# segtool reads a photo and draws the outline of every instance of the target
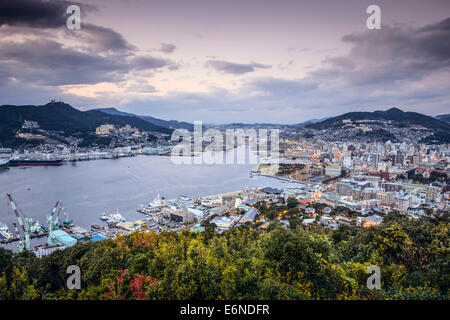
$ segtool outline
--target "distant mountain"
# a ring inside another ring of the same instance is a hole
[[[74,108],[68,104],[60,102],[52,102],[45,105],[38,106],[32,105],[19,106],[11,105],[6,105],[0,106],[0,141],[4,144],[14,139],[14,135],[17,130],[21,128],[21,121],[28,120],[37,121],[42,129],[54,131],[61,131],[67,134],[94,132],[95,128],[102,124],[112,124],[122,126],[128,124],[139,129],[171,134],[172,130],[155,125],[137,117],[132,116],[112,115],[97,111],[88,111],[84,112]]]
[[[91,111],[99,111],[110,115],[127,116],[137,117],[137,115],[130,113],[125,112],[117,110],[117,109],[112,107],[110,108],[99,108],[88,110]]]
[[[194,128],[193,124],[185,122],[181,122],[174,120],[164,120],[156,118],[150,116],[138,115],[121,111],[114,108],[97,108],[90,111],[99,111],[108,114],[112,115],[127,116],[137,117],[146,121],[154,125],[170,129],[186,129],[192,131]]]
[[[317,129],[322,129],[340,126],[344,123],[341,121],[347,119],[354,120],[376,120],[385,121],[389,120],[397,122],[401,126],[420,125],[436,132],[443,132],[450,133],[450,124],[429,116],[414,112],[405,112],[397,108],[392,108],[385,111],[363,112],[354,112],[346,113],[337,117],[333,117],[317,123],[307,125],[306,128]]]
[[[442,115],[438,115],[434,117],[438,119],[438,120],[450,123],[450,114],[444,114]]]
[[[121,111],[115,108],[98,108],[96,109],[92,109],[92,111],[99,111],[107,114],[125,116],[133,116],[138,117],[151,123],[155,125],[172,129],[186,129],[192,132],[194,128],[193,124],[185,122],[181,122],[174,120],[164,120],[156,118],[150,116],[138,115]],[[264,128],[302,128],[309,124],[316,123],[324,120],[329,118],[322,118],[320,119],[314,119],[304,122],[291,125],[270,123],[231,123],[218,125],[212,124],[208,124],[207,126],[211,127],[220,126],[218,127],[251,128],[257,127]]]
[[[285,124],[264,123],[234,123],[216,124],[210,123],[206,125],[208,126],[206,127],[216,127],[224,129],[231,128],[243,128],[241,129],[248,128],[268,128],[266,129],[273,128],[286,128],[289,126]]]
[[[327,116],[326,118],[316,119],[312,119],[304,122],[291,125],[288,127],[295,128],[302,128],[308,125],[324,121],[325,120],[329,118]]]

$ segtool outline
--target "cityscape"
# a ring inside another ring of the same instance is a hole
[[[263,4],[258,13],[247,21],[226,5],[208,4],[208,9],[224,10],[225,17],[215,11],[216,21],[204,17],[201,23],[214,29],[201,35],[190,19],[204,11],[199,4],[176,4],[186,10],[186,32],[175,36],[170,28],[161,32],[175,42],[162,42],[152,30],[146,38],[134,23],[119,22],[116,29],[109,22],[123,10],[138,19],[150,4],[138,1],[127,9],[122,1],[96,1],[73,4],[66,1],[18,0],[16,4],[0,4],[0,34],[5,35],[0,44],[0,197],[5,200],[0,208],[0,300],[237,300],[449,300],[450,286],[450,169],[449,58],[450,22],[448,2],[431,0],[429,13],[421,16],[422,2],[410,1],[411,9],[402,13],[397,6],[384,1],[377,6],[345,0],[348,11],[360,10],[359,24],[339,22],[313,34],[331,42],[327,47],[310,36],[294,45],[293,32],[280,39],[273,35],[295,20],[286,9],[277,9],[274,3]],[[235,310],[227,305],[210,309],[201,305],[177,305],[177,315],[213,316],[219,313],[269,316],[271,304],[236,304]],[[256,28],[235,33],[241,26],[265,26],[262,20],[280,25],[279,29],[264,29],[274,45],[273,56],[257,52],[261,45]],[[164,3],[155,0],[156,23],[166,27],[162,17],[173,17]],[[320,8],[309,1],[285,2],[292,9],[301,4],[315,16]],[[230,35],[236,36],[235,54],[226,47]],[[254,1],[243,1],[241,14],[247,14]],[[378,25],[377,9],[386,14],[386,24]],[[347,55],[338,47],[340,41],[351,47]],[[225,42],[224,46],[210,38],[214,33]],[[332,1],[322,1],[323,8],[332,8]],[[68,72],[73,64],[81,74]],[[409,26],[398,26],[414,19],[419,19]],[[228,62],[240,58],[251,63]],[[252,39],[255,43],[247,48],[245,41]],[[32,15],[21,12],[27,5]],[[37,51],[28,50],[30,45],[39,46]],[[210,39],[210,44],[200,44],[204,38]],[[312,29],[314,22],[303,22]],[[349,13],[341,19],[355,17]]]

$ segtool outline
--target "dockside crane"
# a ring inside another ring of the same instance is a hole
[[[16,234],[19,239],[19,242],[17,246],[19,250],[19,252],[22,252],[24,248],[23,238],[19,231],[19,230],[16,223],[13,223],[13,224],[15,231]]]
[[[52,245],[55,244],[54,233],[53,235],[54,229],[54,222],[53,217],[58,207],[59,203],[59,201],[57,201],[52,211],[48,214],[47,218],[48,230],[48,234],[47,243],[48,245]]]
[[[23,221],[15,203],[10,194],[6,194],[7,197],[13,210],[25,236],[25,249],[29,251],[30,251],[30,239],[31,225],[31,221],[27,218],[25,217]]]
[[[48,228],[49,232],[52,231],[53,231],[54,227],[54,223],[55,225],[53,218],[57,209],[58,209],[59,203],[59,201],[57,201],[52,211],[48,214],[47,219]],[[55,221],[56,223],[56,218]]]
[[[55,224],[59,221],[59,217],[62,210],[64,216],[63,225],[70,225],[72,221],[69,217],[62,203],[63,202],[59,202],[59,209],[57,215],[55,219]]]

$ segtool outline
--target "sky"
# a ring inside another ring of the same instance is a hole
[[[28,0],[0,1],[0,104],[44,104],[53,99],[61,100],[81,110],[110,107],[137,114],[184,121],[202,121],[206,123],[255,122],[294,124],[309,120],[339,115],[346,112],[384,110],[394,107],[431,115],[450,113],[450,0],[226,0],[82,0],[78,1]],[[68,6],[73,4],[81,7],[81,30],[69,30],[66,25]],[[381,11],[381,29],[368,29],[366,23],[368,17],[367,6],[377,4]]]

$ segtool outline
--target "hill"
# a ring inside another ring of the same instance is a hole
[[[343,124],[342,120],[349,119],[353,121],[358,120],[376,120],[385,121],[389,120],[397,122],[401,126],[420,125],[436,132],[450,132],[450,124],[429,116],[414,112],[405,112],[397,108],[392,108],[385,111],[363,112],[351,112],[316,123],[307,125],[306,128],[317,129],[324,129],[334,127],[338,127]]]
[[[17,106],[13,105],[6,105],[0,106],[0,143],[7,145],[13,141],[15,132],[22,127],[21,121],[26,120],[37,121],[42,129],[53,131],[60,131],[67,135],[78,133],[84,133],[93,132],[99,125],[108,123],[122,126],[128,124],[141,130],[154,131],[164,133],[171,133],[172,130],[157,126],[137,117],[131,116],[111,115],[96,111],[88,111],[84,112],[74,108],[68,104],[60,102],[52,102],[47,104],[38,106],[32,105]]]
[[[190,123],[177,121],[175,120],[164,120],[156,118],[150,116],[138,115],[126,112],[121,111],[115,108],[98,108],[93,110],[102,112],[113,115],[129,116],[133,116],[138,117],[151,123],[159,126],[168,128],[173,129],[186,129],[193,132],[194,126]],[[214,126],[227,127],[254,128],[254,127],[267,128],[302,128],[309,124],[320,122],[329,118],[322,118],[320,119],[312,119],[304,122],[291,125],[271,123],[230,123],[221,125],[209,124],[209,126],[216,127]]]
[[[304,122],[291,125],[288,127],[295,128],[303,128],[308,125],[324,121],[325,120],[329,118],[327,116],[326,118],[316,119],[312,119]]]
[[[434,118],[436,118],[441,121],[443,121],[449,123],[450,123],[450,114],[444,114],[442,115],[438,115]]]
[[[171,129],[186,129],[190,131],[194,130],[193,124],[185,122],[182,122],[174,120],[164,120],[156,118],[149,116],[141,115],[137,115],[130,113],[125,112],[118,110],[115,108],[98,108],[90,111],[99,111],[111,115],[130,116],[137,117],[150,123],[157,126],[166,128]]]
[[[203,300],[324,299],[328,300],[345,299],[356,300],[385,299],[449,299],[448,256],[449,226],[444,215],[441,220],[428,218],[409,220],[389,213],[380,227],[364,228],[342,225],[337,230],[329,229],[325,230],[318,225],[304,229],[292,220],[287,229],[274,221],[265,233],[247,225],[229,230],[220,234],[214,233],[214,224],[205,224],[205,231],[200,233],[185,231],[177,234],[164,231],[159,234],[152,232],[136,232],[128,236],[117,236],[113,239],[95,242],[84,241],[64,250],[58,250],[40,259],[27,252],[19,254],[0,248],[0,300],[79,299],[101,300],[106,299]],[[71,290],[66,287],[67,269],[72,264],[81,268],[82,290]],[[377,290],[368,290],[366,269],[375,263],[380,269],[382,276],[382,287]],[[274,217],[279,209],[278,205]]]

